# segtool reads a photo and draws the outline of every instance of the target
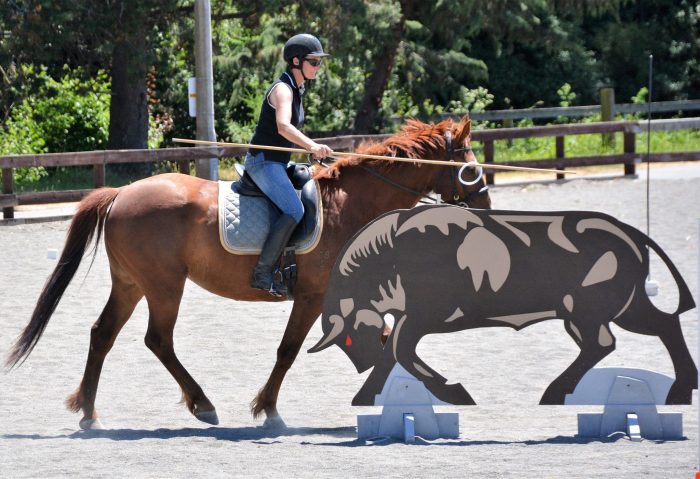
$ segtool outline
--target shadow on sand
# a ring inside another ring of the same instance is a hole
[[[275,429],[260,427],[243,427],[237,428],[215,427],[207,428],[185,428],[173,429],[163,428],[151,430],[141,429],[117,429],[83,430],[64,435],[16,434],[6,434],[1,437],[5,439],[30,439],[34,440],[51,439],[108,439],[116,441],[136,441],[144,439],[171,439],[192,437],[213,439],[236,442],[241,441],[249,441],[253,442],[292,436],[312,436],[316,435],[331,436],[341,438],[354,438],[356,434],[356,427],[319,428],[299,427],[291,427]]]
[[[115,441],[136,441],[146,439],[159,439],[163,440],[193,437],[235,442],[245,441],[262,444],[275,444],[277,438],[297,436],[305,437],[320,436],[331,436],[342,440],[338,442],[326,442],[301,441],[301,444],[319,446],[353,447],[368,446],[381,446],[402,443],[402,441],[387,437],[379,437],[368,440],[357,439],[355,426],[328,428],[290,427],[282,429],[271,429],[259,427],[224,428],[220,427],[171,429],[163,428],[151,430],[139,429],[112,429],[79,431],[63,435],[17,434],[6,434],[1,437],[8,440],[17,439],[41,440],[62,439],[84,440],[95,439],[109,439]],[[474,446],[509,445],[519,444],[523,445],[570,444],[611,443],[620,440],[629,440],[625,434],[617,433],[606,437],[596,438],[573,436],[560,436],[539,440],[459,440],[439,439],[431,442],[416,436],[416,445],[445,446],[459,446],[463,447]],[[650,441],[661,444],[666,441]]]

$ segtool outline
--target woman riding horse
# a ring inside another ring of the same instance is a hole
[[[288,66],[286,70],[268,89],[264,97],[258,122],[251,143],[255,145],[290,147],[295,144],[308,151],[318,160],[332,155],[332,149],[309,138],[299,130],[304,120],[304,111],[302,101],[306,80],[314,80],[326,55],[318,38],[308,34],[298,34],[289,39],[284,46],[283,55]],[[277,297],[286,296],[287,292],[283,282],[276,280],[275,270],[280,257],[295,228],[304,215],[304,208],[285,172],[292,153],[251,148],[246,157],[245,163],[246,171],[265,194],[282,213],[271,226],[251,278],[250,287],[264,290]]]

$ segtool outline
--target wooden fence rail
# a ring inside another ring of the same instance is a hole
[[[534,167],[562,169],[573,167],[618,164],[624,165],[624,175],[635,175],[635,165],[641,161],[641,156],[635,149],[636,134],[646,130],[647,122],[623,121],[607,122],[516,128],[478,130],[472,131],[472,140],[482,145],[485,164],[495,162],[495,142],[520,138],[555,137],[555,158],[521,161],[503,161],[498,163]],[[241,157],[245,155],[245,149],[236,147],[188,147],[150,150],[115,150],[33,155],[13,155],[0,157],[0,168],[3,178],[0,202],[4,218],[14,218],[14,207],[21,205],[43,204],[78,201],[88,194],[92,189],[45,192],[15,193],[13,182],[13,169],[35,166],[53,167],[58,166],[93,166],[93,187],[98,188],[105,185],[105,168],[107,164],[117,164],[170,161],[176,163],[180,172],[190,173],[190,162],[199,159]],[[565,137],[570,135],[593,134],[610,134],[621,133],[623,137],[623,153],[601,156],[565,157]],[[380,140],[390,135],[348,135],[316,139],[339,151],[354,150],[360,143],[370,140]],[[669,120],[656,120],[651,122],[651,130],[700,129],[700,117]],[[685,161],[700,161],[700,151],[692,152],[654,153],[648,156],[651,162]],[[493,185],[495,172],[486,172],[487,182]],[[564,174],[557,174],[558,179],[564,178]]]
[[[562,117],[569,118],[579,118],[601,113],[601,105],[586,105],[588,106],[556,107],[498,110],[492,110],[469,113],[472,119],[480,121],[511,121],[522,119],[541,119]],[[652,102],[651,107],[652,113],[674,113],[684,111],[695,111],[700,110],[700,100],[679,100],[675,101],[668,101]],[[613,114],[624,114],[647,113],[649,106],[645,103],[627,103],[613,105]],[[460,118],[463,114],[456,113],[444,113],[435,116],[433,120],[440,120],[448,118]],[[396,117],[391,120],[398,125],[406,120],[402,117]]]

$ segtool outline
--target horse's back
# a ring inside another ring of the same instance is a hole
[[[105,226],[105,243],[110,256],[119,257],[129,256],[128,262],[171,259],[182,262],[190,244],[210,237],[212,231],[216,232],[218,186],[216,182],[181,174],[164,174],[141,180],[120,189],[109,213]]]
[[[126,218],[141,216],[156,215],[167,211],[200,206],[206,208],[210,202],[216,202],[218,190],[217,182],[177,173],[168,173],[143,179],[121,188],[115,201],[110,216],[115,215]]]

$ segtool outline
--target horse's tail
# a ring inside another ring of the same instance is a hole
[[[694,308],[695,304],[692,293],[691,293],[687,284],[674,264],[664,251],[650,238],[647,235],[646,240],[646,244],[655,251],[658,256],[662,259],[677,284],[679,297],[679,303],[675,315],[681,314]]]
[[[37,344],[66,289],[76,272],[88,246],[97,232],[93,253],[94,254],[99,243],[107,213],[119,190],[115,188],[102,188],[93,192],[80,202],[70,226],[66,242],[60,258],[56,267],[44,286],[29,322],[14,344],[13,348],[6,361],[6,367],[12,368],[24,362]]]

